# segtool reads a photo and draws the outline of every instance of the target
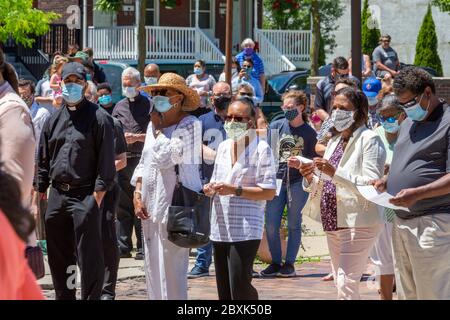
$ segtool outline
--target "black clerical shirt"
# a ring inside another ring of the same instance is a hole
[[[66,183],[72,186],[83,186],[95,183],[95,191],[106,191],[114,184],[115,168],[114,127],[112,118],[95,104],[83,99],[73,112],[65,104],[47,120],[42,131],[38,153],[38,178],[37,183],[39,192],[45,192],[51,182]]]

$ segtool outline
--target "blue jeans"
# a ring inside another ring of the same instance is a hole
[[[290,207],[288,205],[288,213],[287,217],[288,223],[288,238],[286,258],[285,264],[294,264],[301,244],[301,228],[302,216],[301,212],[308,198],[308,193],[303,190],[301,181],[291,184],[290,188],[292,201]],[[280,194],[266,204],[265,226],[268,243],[272,258],[272,263],[278,264],[282,264],[282,254],[280,236],[280,230],[283,212],[288,201],[287,190],[287,186],[283,184],[280,191]]]
[[[195,265],[195,267],[199,268],[203,271],[209,271],[209,268],[212,262],[212,242],[210,242],[203,247],[197,248],[197,255]]]

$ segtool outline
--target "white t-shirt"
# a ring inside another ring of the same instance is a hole
[[[236,163],[232,167],[231,152],[233,141],[229,139],[221,143],[218,148],[216,158],[214,171],[210,182],[223,182],[244,187],[260,187],[264,189],[276,189],[276,168],[272,150],[266,141],[254,138],[248,147],[242,153]],[[212,241],[225,242],[235,242],[251,240],[259,240],[262,238],[264,222],[264,214],[266,201],[262,201],[248,200],[241,197],[233,196],[217,196],[214,197],[214,202],[211,215],[211,233],[210,238]]]

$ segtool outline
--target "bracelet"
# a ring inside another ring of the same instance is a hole
[[[138,195],[142,196],[142,192],[140,190],[136,190],[135,189],[134,194],[140,194]]]

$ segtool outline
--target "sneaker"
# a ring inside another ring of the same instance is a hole
[[[206,271],[196,266],[194,266],[191,271],[187,274],[188,279],[193,279],[202,277],[209,276],[209,272],[207,269]]]
[[[278,275],[280,271],[281,267],[281,265],[272,263],[267,268],[260,272],[261,276],[266,277],[274,277]]]
[[[284,264],[281,268],[281,269],[278,275],[276,276],[288,278],[289,277],[295,277],[296,275],[295,267],[291,264]]]

